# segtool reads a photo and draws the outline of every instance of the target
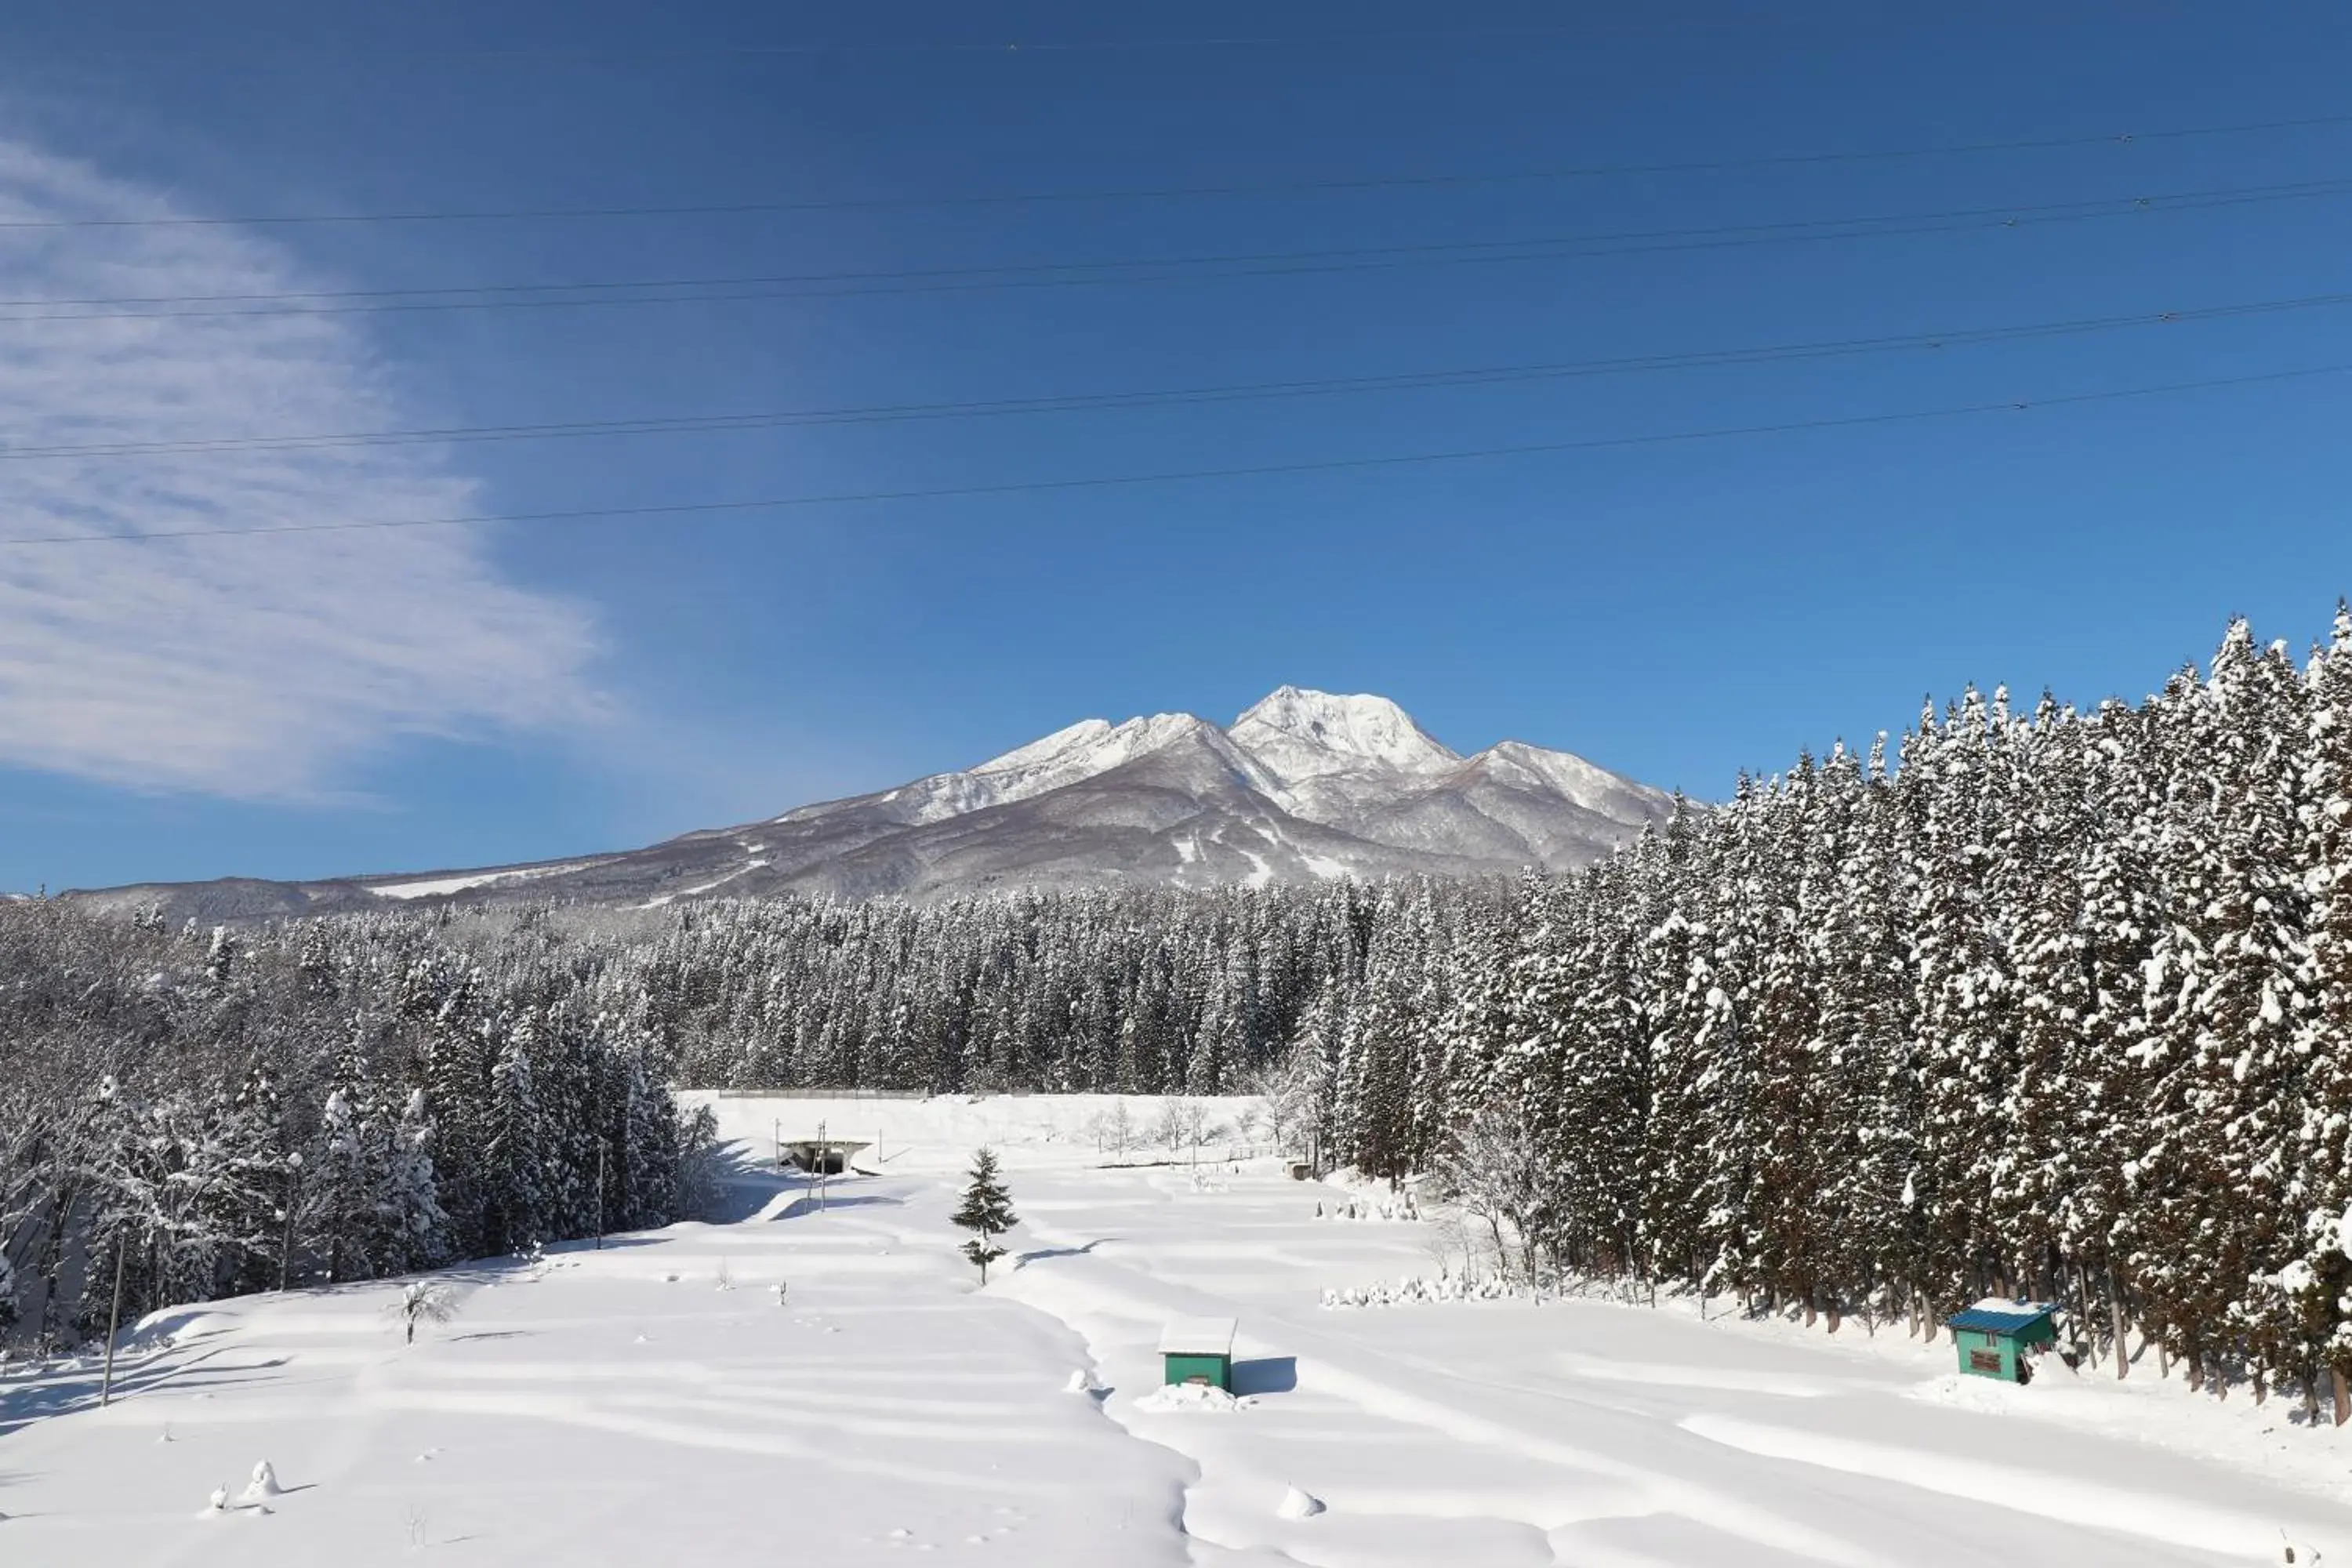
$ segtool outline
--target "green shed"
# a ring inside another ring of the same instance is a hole
[[[1992,1298],[1982,1300],[1946,1320],[1955,1342],[1959,1372],[2023,1384],[2032,1375],[2025,1353],[2029,1347],[2055,1343],[2054,1304]]]
[[[1234,1319],[1188,1318],[1172,1321],[1165,1326],[1159,1344],[1164,1365],[1164,1383],[1169,1385],[1201,1384],[1232,1393],[1232,1349],[1237,1328]]]

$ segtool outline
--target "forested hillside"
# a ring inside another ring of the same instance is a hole
[[[111,921],[37,900],[0,907],[0,1336],[41,1344],[70,1343],[106,1326],[120,1258],[125,1321],[153,1307],[265,1289],[371,1278],[612,1228],[667,1223],[689,1202],[704,1131],[674,1107],[643,1012],[541,914],[462,928],[419,917],[318,921],[246,931],[165,931],[152,921]]]
[[[1528,884],[1499,928],[1432,955],[1410,901],[1378,927],[1362,989],[1309,1015],[1303,1047],[1344,1150],[1376,1172],[1430,1164],[1467,1131],[1488,1203],[1518,1221],[1537,1254],[1570,1267],[1809,1303],[1829,1312],[1936,1313],[1992,1287],[2063,1298],[2093,1333],[2131,1323],[2198,1377],[2222,1371],[2318,1387],[2352,1368],[2352,616],[2339,615],[2331,647],[2305,666],[2234,626],[2206,674],[2185,669],[2152,701],[2078,713],[2044,700],[2030,715],[1972,694],[1902,739],[1898,766],[1842,750],[1741,791],[1727,811],[1690,816],[1584,876]]]
[[[211,933],[113,925],[35,903],[0,911],[0,1221],[19,1273],[79,1282],[53,1216],[89,1215],[95,1258],[126,1237],[140,1302],[508,1249],[591,1226],[600,1148],[610,1224],[667,1217],[688,1145],[661,1085],[1220,1092],[1257,1086],[1334,1154],[1379,1175],[1450,1167],[1529,1268],[1691,1285],[1853,1317],[1922,1319],[1994,1288],[2062,1297],[2095,1341],[2132,1329],[2190,1368],[2324,1390],[2352,1358],[2352,616],[2339,616],[2331,647],[2305,663],[2233,626],[2208,671],[2183,670],[2149,701],[2083,710],[1969,694],[1887,745],[1807,758],[1573,876],[1172,892],[1014,894],[928,906],[786,900],[668,910],[393,915]],[[273,1227],[293,1194],[292,1247]]]

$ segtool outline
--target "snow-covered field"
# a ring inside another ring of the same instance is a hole
[[[1287,1180],[1272,1161],[1102,1168],[1089,1124],[1108,1101],[1037,1098],[973,1101],[717,1100],[723,1125],[747,1150],[722,1219],[556,1251],[537,1272],[506,1262],[451,1273],[457,1311],[403,1345],[392,1282],[176,1310],[141,1328],[110,1408],[95,1409],[95,1366],[0,1380],[0,1564],[35,1565],[478,1563],[904,1563],[909,1554],[1027,1564],[1577,1565],[1580,1568],[2232,1564],[2278,1563],[2286,1539],[2352,1564],[2352,1451],[2241,1396],[2219,1409],[2179,1388],[2046,1375],[2024,1390],[1949,1376],[1949,1346],[1699,1320],[1692,1308],[1478,1301],[1329,1311],[1320,1292],[1435,1271],[1431,1225],[1318,1220],[1345,1194]],[[1240,1400],[1228,1407],[1154,1397],[1159,1329],[1177,1316],[1238,1318]],[[983,1139],[1003,1152],[1024,1226],[983,1292],[947,1223],[962,1164]],[[761,1170],[781,1120],[782,1134],[880,1140],[818,1211],[803,1181]],[[279,1489],[242,1500],[259,1460]]]

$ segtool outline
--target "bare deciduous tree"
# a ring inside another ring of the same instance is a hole
[[[1486,1226],[1494,1247],[1499,1273],[1534,1282],[1538,1274],[1532,1247],[1547,1170],[1531,1132],[1523,1120],[1490,1107],[1478,1112],[1453,1136],[1443,1172],[1446,1190],[1465,1217]]]
[[[414,1280],[404,1287],[402,1297],[394,1306],[404,1322],[405,1333],[404,1343],[413,1344],[418,1322],[444,1323],[455,1316],[456,1305],[454,1298],[446,1284],[432,1280]]]

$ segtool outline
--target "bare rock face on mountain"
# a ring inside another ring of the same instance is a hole
[[[1509,741],[1466,758],[1438,743],[1388,699],[1280,688],[1224,729],[1186,713],[1078,723],[968,770],[932,775],[886,792],[803,806],[764,822],[687,835],[646,848],[552,863],[404,876],[362,876],[318,883],[224,882],[120,889],[81,897],[121,905],[161,901],[171,915],[218,919],[370,908],[418,900],[474,902],[556,899],[650,907],[691,899],[785,893],[939,897],[1018,887],[1260,884],[1401,873],[1476,874],[1574,868],[1601,856],[1670,814],[1672,798],[1569,754]]]

